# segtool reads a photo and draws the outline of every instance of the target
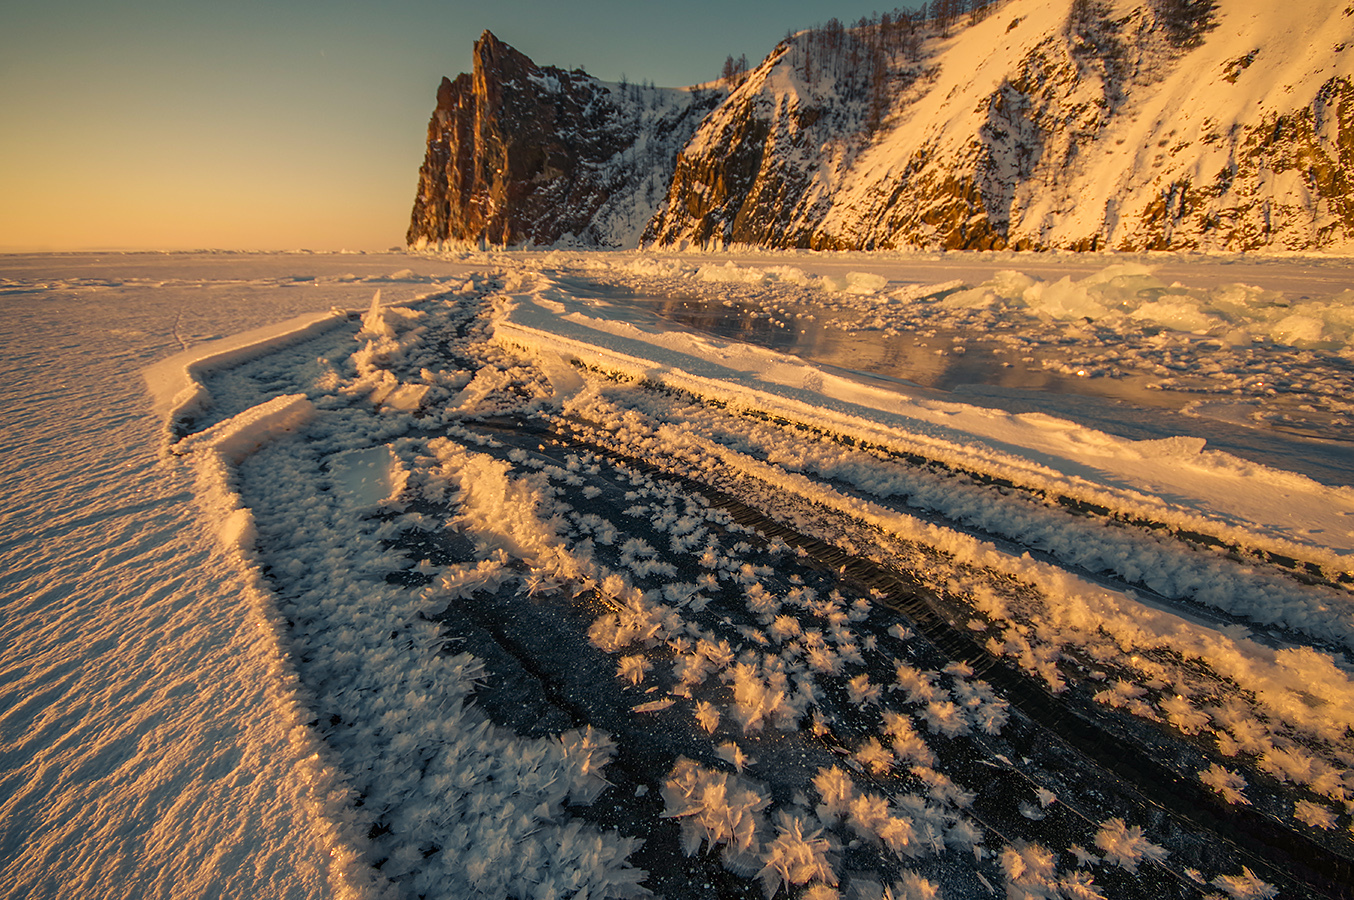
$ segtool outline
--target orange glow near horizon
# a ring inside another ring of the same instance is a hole
[[[35,177],[15,186],[0,178],[0,191],[6,198],[6,211],[0,219],[0,253],[17,251],[239,249],[383,250],[402,245],[413,192],[402,202],[354,184],[346,192],[314,190],[264,174],[246,185],[238,182],[249,174],[199,185],[179,181],[147,183],[134,179],[68,186]]]
[[[422,154],[415,134],[388,160],[360,145],[325,146],[323,133],[274,139],[249,131],[267,127],[241,121],[238,132],[207,133],[198,141],[137,128],[137,124],[107,120],[97,130],[103,140],[95,147],[71,129],[54,142],[28,144],[0,137],[0,152],[6,163],[0,170],[0,251],[103,249],[250,249],[383,250],[402,245]],[[32,127],[60,131],[60,124],[37,120]]]
[[[425,131],[440,79],[469,69],[472,42],[486,27],[542,64],[583,67],[606,80],[647,78],[672,87],[715,78],[726,54],[757,56],[771,49],[788,27],[802,27],[846,11],[827,0],[788,0],[731,7],[711,0],[639,9],[609,2],[565,6],[537,0],[506,0],[492,9],[459,0],[403,0],[377,8],[358,5],[337,10],[304,0],[274,4],[191,4],[146,0],[114,5],[75,0],[60,6],[13,0],[0,30],[0,251],[103,249],[385,249],[402,245],[423,156]],[[720,41],[709,40],[713,22],[719,22]]]

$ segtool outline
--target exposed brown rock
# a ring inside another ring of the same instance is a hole
[[[502,245],[551,244],[565,235],[584,232],[607,195],[607,188],[587,166],[606,160],[633,141],[634,135],[612,128],[615,110],[606,88],[582,72],[539,66],[486,30],[474,46],[474,72],[441,83],[428,129],[427,149],[407,238],[409,244],[455,241]]]

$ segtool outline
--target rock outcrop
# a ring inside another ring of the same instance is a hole
[[[475,44],[473,72],[442,81],[428,129],[427,148],[407,237],[408,244],[481,243],[504,246],[575,243],[598,247],[635,242],[654,207],[667,192],[672,157],[720,95],[714,92],[694,92],[606,84],[581,71],[542,67],[486,31]]]

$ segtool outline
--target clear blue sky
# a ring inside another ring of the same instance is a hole
[[[650,80],[661,86],[686,85],[716,78],[727,54],[759,61],[785,34],[837,17],[848,23],[881,7],[821,0],[700,0],[686,3],[406,0],[384,2],[264,0],[5,0],[0,21],[0,250],[108,248],[383,249],[402,243],[437,84],[470,67],[472,43],[486,28],[540,63],[582,68],[604,79]]]

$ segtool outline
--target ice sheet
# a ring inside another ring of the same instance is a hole
[[[851,839],[893,879],[908,827],[939,842],[906,863],[960,894],[989,880],[1094,878],[1122,897],[1159,886],[1177,860],[1220,889],[1257,889],[1239,862],[1152,830],[1131,805],[1084,811],[1036,742],[1026,755],[959,749],[1022,739],[993,690],[962,663],[941,664],[866,591],[809,594],[789,577],[824,578],[786,546],[741,532],[695,491],[616,462],[623,454],[734,490],[807,540],[913,569],[982,651],[1050,691],[1143,723],[1204,742],[1206,752],[1182,776],[1241,809],[1252,803],[1305,839],[1347,844],[1349,646],[1348,590],[1272,567],[1043,502],[1040,490],[1312,563],[1329,574],[1349,564],[1348,490],[1213,451],[1188,431],[1135,441],[1049,414],[996,411],[896,385],[886,389],[766,348],[648,326],[620,301],[580,289],[579,273],[643,279],[658,294],[712,264],[729,280],[698,280],[714,290],[750,289],[769,302],[794,282],[766,272],[788,264],[808,275],[797,287],[856,310],[916,283],[978,285],[1011,268],[1046,286],[1104,271],[1103,261],[947,259],[508,255],[446,261],[410,257],[172,256],[4,258],[0,271],[7,416],[15,441],[0,463],[4,703],[0,725],[6,894],[363,896],[431,889],[440,870],[507,883],[540,851],[560,878],[587,870],[599,896],[632,893],[641,823],[660,856],[668,821],[678,864],[741,871],[738,821],[752,826],[760,867],[793,852],[822,853],[817,880],[842,875],[829,849]],[[1171,261],[1180,279],[1209,292],[1234,281],[1331,298],[1346,270],[1324,263]],[[579,730],[533,688],[538,672],[562,679],[576,715],[607,717],[618,743]],[[500,788],[460,794],[449,746],[499,773]],[[558,764],[568,790],[545,786],[512,822],[500,817],[518,788]],[[598,451],[558,450],[532,429],[584,422]],[[423,840],[469,822],[480,836],[446,857]],[[684,753],[648,775],[634,749],[641,738]],[[150,414],[138,370],[159,361],[165,387]],[[991,771],[1003,789],[975,802],[962,772]],[[577,824],[576,809],[590,802],[627,825]],[[997,819],[1044,842],[1015,845],[989,827]],[[885,806],[865,774],[907,785]],[[904,463],[869,449],[887,445],[937,464]],[[712,401],[705,406],[653,389],[660,382]],[[523,641],[531,667],[512,668],[511,639]],[[268,330],[213,347],[207,341],[261,326]],[[477,706],[517,721],[486,724]],[[398,851],[377,871],[374,847]],[[699,799],[722,785],[725,806]],[[826,751],[817,730],[845,743]],[[686,861],[677,840],[702,848]]]

